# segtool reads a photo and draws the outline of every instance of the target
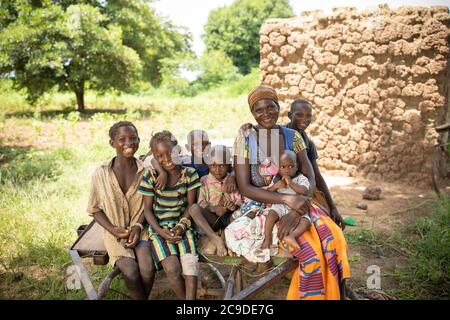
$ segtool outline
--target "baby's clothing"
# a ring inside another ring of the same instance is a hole
[[[281,218],[290,212],[292,209],[286,205],[282,204],[273,204],[270,209],[274,211],[278,214],[279,218]],[[309,181],[307,177],[301,174],[299,174],[299,175],[293,178],[292,179],[293,182],[298,185],[303,186],[309,189],[310,185]],[[278,193],[294,195],[296,195],[295,191],[288,187],[286,188],[282,188],[277,190]],[[273,185],[274,185],[275,181],[273,178],[272,182],[269,187]]]

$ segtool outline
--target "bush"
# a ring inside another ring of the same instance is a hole
[[[450,281],[449,277],[450,273],[450,210],[450,196],[446,199],[442,199],[429,216],[419,219],[411,226],[405,230],[404,234],[409,234],[410,236],[401,240],[402,244],[409,249],[408,257],[410,262],[410,268],[397,270],[400,281],[400,287],[406,292],[410,292],[414,293],[414,298],[448,298],[450,291]]]
[[[61,147],[50,151],[34,150],[27,151],[12,149],[6,152],[11,160],[11,161],[1,169],[1,176],[0,183],[10,182],[14,184],[22,184],[38,178],[45,179],[53,179],[59,176],[62,172],[65,162],[70,160],[75,164],[74,158],[75,154],[69,149]]]

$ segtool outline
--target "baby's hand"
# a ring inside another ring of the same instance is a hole
[[[293,182],[291,178],[288,176],[283,176],[282,179],[283,180],[285,181],[286,186],[291,186]]]
[[[279,189],[286,188],[287,183],[285,179],[284,178],[280,180],[273,185],[274,188],[278,190]]]

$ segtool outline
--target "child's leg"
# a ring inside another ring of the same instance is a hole
[[[135,247],[135,251],[137,259],[144,290],[146,297],[148,298],[151,292],[153,285],[156,272],[156,268],[155,267],[151,255],[150,246],[141,246]],[[140,243],[145,243],[148,241],[143,241]]]
[[[203,214],[203,209],[195,203],[189,210],[189,214],[192,218],[196,224],[208,237],[212,241],[213,241],[217,248],[217,255],[222,256],[227,255],[227,249],[224,242],[222,238],[217,235],[212,229],[210,225],[207,220]]]
[[[198,256],[191,253],[187,253],[179,257],[181,263],[186,286],[186,300],[196,300],[199,267]]]
[[[124,280],[127,288],[131,297],[136,300],[140,300],[147,299],[142,284],[139,271],[138,263],[134,259],[126,257],[121,257],[116,263],[123,275]]]
[[[278,214],[274,211],[270,210],[266,218],[265,225],[264,236],[264,240],[262,244],[262,249],[269,249],[272,243],[272,234],[275,223],[279,220]]]
[[[300,247],[297,241],[297,238],[301,236],[304,232],[308,230],[311,224],[310,220],[309,219],[305,217],[306,216],[305,214],[301,219],[299,223],[295,229],[287,236],[282,240],[285,242],[295,250],[293,251],[295,251],[301,248]]]
[[[170,286],[176,295],[178,299],[183,300],[185,299],[185,284],[181,275],[181,265],[179,260],[177,256],[169,256],[161,262],[164,270],[167,276]]]

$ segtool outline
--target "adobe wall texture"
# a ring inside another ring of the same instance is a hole
[[[353,8],[335,8],[330,16],[325,16],[320,11],[306,12],[295,18],[268,20],[260,29],[262,83],[273,86],[279,94],[281,102],[283,121],[287,122],[287,114],[290,103],[299,98],[310,100],[314,105],[313,120],[308,132],[317,145],[320,157],[319,165],[329,170],[344,170],[350,175],[362,174],[371,178],[389,180],[404,179],[422,184],[430,182],[430,148],[435,142],[436,134],[433,128],[448,119],[449,92],[448,88],[449,64],[450,15],[447,7],[404,7],[393,10],[385,5],[369,10],[359,11]]]

